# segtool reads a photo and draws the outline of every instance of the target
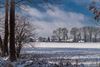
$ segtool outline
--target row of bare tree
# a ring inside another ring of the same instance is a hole
[[[72,42],[77,42],[81,41],[88,42],[97,42],[98,40],[99,39],[100,39],[100,28],[98,27],[87,26],[85,27],[79,28],[75,27],[70,30],[70,33],[67,28],[59,28],[53,31],[53,36],[51,37],[52,39],[52,41],[65,42],[69,41],[68,40],[68,39],[72,39]],[[71,34],[68,34],[69,33]],[[100,40],[99,40],[99,41],[100,41]]]

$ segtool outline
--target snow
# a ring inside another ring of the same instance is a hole
[[[79,67],[83,67],[82,64],[84,64],[84,67],[88,67],[86,66],[93,67],[98,67],[95,65],[99,65],[100,63],[100,43],[56,43],[50,42],[52,43],[48,42],[34,42],[32,43],[24,44],[22,49],[21,51],[22,57],[15,62],[12,63],[8,61],[8,57],[2,58],[0,58],[0,67],[5,67],[5,65],[11,64],[15,67],[55,67],[55,64],[60,65],[60,61],[65,65],[62,67],[66,67],[66,66],[67,61],[70,61],[72,65],[73,66],[67,66],[68,67],[75,67],[76,61],[77,58],[79,61],[79,63],[77,63],[81,66]]]
[[[40,54],[40,56],[43,56],[39,59],[48,59],[48,63],[51,64],[51,65],[57,63],[55,64],[59,64],[59,60],[62,59],[70,59],[74,61],[75,62],[70,62],[74,64],[76,63],[75,60],[76,59],[80,60],[80,64],[79,62],[80,66],[82,62],[84,65],[85,63],[85,67],[89,66],[92,67],[97,67],[95,66],[100,64],[100,43],[61,43],[47,42],[34,42],[32,43],[25,44],[24,43],[23,48],[21,52],[23,54],[37,54],[38,59]],[[54,66],[49,66],[52,67]],[[50,60],[51,59],[53,60]],[[58,61],[55,61],[56,60]]]
[[[32,42],[34,43],[25,44],[24,43],[23,48],[33,48],[31,47],[40,48],[96,48],[100,49],[100,43],[60,43],[46,42]]]

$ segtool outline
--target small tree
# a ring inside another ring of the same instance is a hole
[[[34,30],[36,29],[34,25],[32,25],[29,21],[28,23],[28,18],[24,16],[20,16],[18,15],[16,16],[16,20],[15,33],[15,40],[17,52],[17,57],[19,57],[21,49],[24,43],[25,43],[31,38],[29,37],[34,37],[35,35]]]
[[[47,42],[50,42],[51,40],[49,36],[47,39]]]

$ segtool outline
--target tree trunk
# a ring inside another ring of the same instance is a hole
[[[22,46],[21,42],[20,44],[19,42],[17,49],[17,58],[21,57],[20,56],[20,53]]]
[[[0,46],[1,54],[3,57],[3,48],[2,39],[0,35]]]
[[[86,35],[85,31],[84,34],[84,42],[87,42]]]
[[[13,61],[11,62],[16,61],[16,55],[15,42],[15,0],[11,0],[10,5],[10,61]]]
[[[90,32],[89,36],[90,34],[90,42],[92,42],[92,32]]]
[[[76,36],[78,35],[74,34],[74,41],[72,42],[77,42],[77,41],[76,38],[77,40]]]
[[[61,38],[59,37],[58,36],[58,41],[61,42]]]
[[[5,7],[5,29],[4,42],[3,52],[4,54],[2,55],[7,56],[8,54],[8,34],[9,36],[8,27],[8,9],[9,11],[8,6],[8,2],[10,1],[6,0]]]
[[[68,38],[67,34],[64,34],[64,41],[65,43]]]
[[[97,42],[97,34],[95,34],[95,38],[94,36],[95,39],[95,42]]]

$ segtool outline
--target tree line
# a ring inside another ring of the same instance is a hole
[[[75,27],[71,28],[71,30],[69,30],[66,28],[59,28],[54,30],[52,36],[47,38],[45,38],[39,37],[40,42],[41,41],[45,41],[58,42],[100,42],[100,27],[86,26],[84,27],[79,28]]]

